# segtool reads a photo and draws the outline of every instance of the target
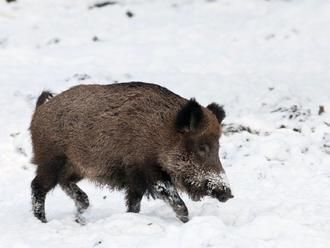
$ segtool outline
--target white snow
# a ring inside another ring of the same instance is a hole
[[[227,247],[330,248],[330,18],[330,1],[324,0],[167,0],[129,0],[105,7],[88,9],[96,0],[19,0],[15,3],[0,2],[0,220],[0,247],[87,247]],[[74,222],[74,203],[58,188],[49,193],[46,203],[47,224],[41,223],[31,214],[30,183],[34,176],[34,166],[30,164],[31,147],[28,129],[36,98],[44,88],[58,93],[77,83],[108,83],[134,80],[158,83],[187,98],[194,97],[204,105],[214,101],[224,105],[227,113],[225,124],[236,128],[240,126],[253,130],[223,134],[221,141],[221,159],[235,197],[224,204],[210,198],[195,203],[182,195],[190,212],[190,223],[180,223],[173,212],[163,201],[143,199],[141,214],[125,213],[123,192],[111,192],[85,181],[79,184],[89,196],[92,206],[85,215],[87,223],[84,227]],[[325,106],[325,113],[318,115],[319,105]],[[126,16],[127,10],[135,14],[131,19]],[[91,41],[96,35],[100,41]]]

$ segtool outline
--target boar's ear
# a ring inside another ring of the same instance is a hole
[[[195,132],[201,124],[203,116],[203,112],[200,104],[196,102],[195,98],[191,98],[178,112],[176,118],[176,122],[175,124],[178,131],[183,132]]]
[[[216,103],[212,103],[208,105],[207,108],[215,115],[219,122],[221,124],[226,115],[225,110],[224,112],[223,106],[221,106]]]

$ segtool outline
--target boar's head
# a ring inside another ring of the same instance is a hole
[[[199,200],[205,196],[211,196],[223,202],[233,197],[231,191],[226,175],[219,158],[219,141],[221,134],[221,124],[225,116],[225,112],[222,107],[215,103],[213,103],[204,108],[193,99],[191,99],[179,110],[176,116],[175,127],[179,139],[173,147],[170,164],[175,167],[175,173],[176,182],[182,190],[187,192],[190,197],[194,200]]]

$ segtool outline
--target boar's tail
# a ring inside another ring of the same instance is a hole
[[[53,93],[52,93],[49,91],[43,91],[40,96],[39,96],[36,104],[36,108],[37,108],[43,104],[48,100],[53,97]]]

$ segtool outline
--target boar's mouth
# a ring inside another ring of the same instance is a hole
[[[200,201],[203,197],[208,195],[208,193],[205,185],[202,184],[204,183],[200,183],[200,182],[188,179],[184,179],[183,181],[182,179],[182,183],[184,190],[193,201]]]

